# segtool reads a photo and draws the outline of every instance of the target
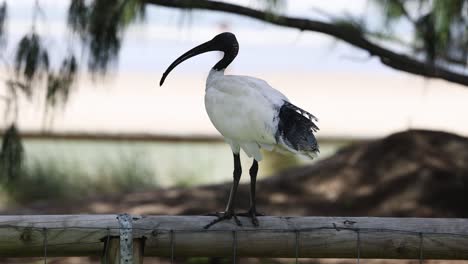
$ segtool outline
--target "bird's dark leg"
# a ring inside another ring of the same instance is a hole
[[[204,227],[206,229],[215,224],[221,221],[228,219],[234,218],[235,221],[238,226],[241,226],[241,222],[238,220],[237,215],[236,215],[234,210],[235,204],[235,200],[240,178],[241,178],[242,171],[240,159],[240,155],[239,153],[237,154],[233,153],[234,159],[234,163],[233,182],[230,193],[228,201],[225,212],[218,214],[218,218],[214,220]]]
[[[252,219],[252,223],[255,227],[259,225],[258,221],[257,216],[261,216],[263,214],[259,214],[256,210],[256,182],[258,170],[258,162],[254,159],[253,163],[249,171],[251,181],[250,182],[250,208],[248,212],[240,214],[239,215],[250,217]]]
[[[250,187],[250,207],[249,212],[256,212],[256,182],[258,170],[258,162],[254,159],[253,163],[249,171],[250,176],[251,180]],[[257,224],[258,226],[258,221]]]

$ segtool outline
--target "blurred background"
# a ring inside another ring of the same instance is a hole
[[[288,215],[361,215],[467,217],[468,165],[468,88],[468,0],[353,0],[314,1],[298,0],[187,1],[139,0],[17,0],[0,2],[0,106],[2,142],[0,156],[0,210],[5,213],[106,213],[125,212],[141,214],[200,214],[223,209],[232,175],[232,153],[210,122],[204,108],[204,92],[206,75],[223,54],[214,52],[190,59],[173,71],[162,88],[158,80],[169,64],[184,52],[224,31],[235,32],[240,45],[239,55],[229,67],[227,74],[248,75],[264,79],[295,103],[318,117],[320,156],[314,160],[265,152],[265,160],[260,163],[259,208],[267,214]],[[248,207],[248,188],[241,186],[239,206]],[[252,162],[243,154],[244,168]],[[303,24],[286,17],[303,19]],[[247,10],[258,10],[254,17]],[[249,183],[245,174],[241,181]]]

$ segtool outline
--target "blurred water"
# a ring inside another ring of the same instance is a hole
[[[163,186],[187,186],[218,183],[232,180],[232,154],[228,145],[222,142],[216,143],[169,142],[119,141],[79,140],[27,139],[23,141],[26,152],[26,164],[39,163],[43,164],[50,163],[66,169],[70,176],[85,174],[92,177],[99,177],[102,171],[108,171],[112,167],[118,167],[125,163],[131,163],[153,172],[157,184]],[[265,160],[260,163],[259,177],[264,177],[277,171],[277,169],[304,163],[315,162],[306,159],[298,158],[291,161],[291,157],[275,156],[265,153]],[[320,158],[326,157],[334,153],[344,142],[322,142]],[[244,153],[241,158],[245,173],[252,162]],[[278,160],[284,160],[287,164],[278,164]],[[249,177],[244,176],[241,180],[246,181]]]

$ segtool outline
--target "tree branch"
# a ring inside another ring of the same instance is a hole
[[[147,3],[161,6],[188,9],[196,9],[218,11],[230,13],[245,16],[276,25],[298,29],[302,31],[310,31],[319,32],[339,39],[351,45],[367,51],[370,55],[379,57],[382,63],[394,69],[410,73],[427,77],[443,79],[452,82],[468,86],[468,76],[463,74],[458,73],[437,65],[429,64],[410,57],[406,55],[397,53],[376,44],[368,40],[358,28],[336,24],[307,19],[297,18],[274,14],[234,4],[223,2],[208,0],[142,0]]]

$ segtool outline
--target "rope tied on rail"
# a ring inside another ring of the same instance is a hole
[[[119,214],[117,217],[119,223],[120,229],[120,263],[124,264],[128,264],[133,263],[133,239],[132,228],[133,230],[132,221],[132,216],[128,214]]]

